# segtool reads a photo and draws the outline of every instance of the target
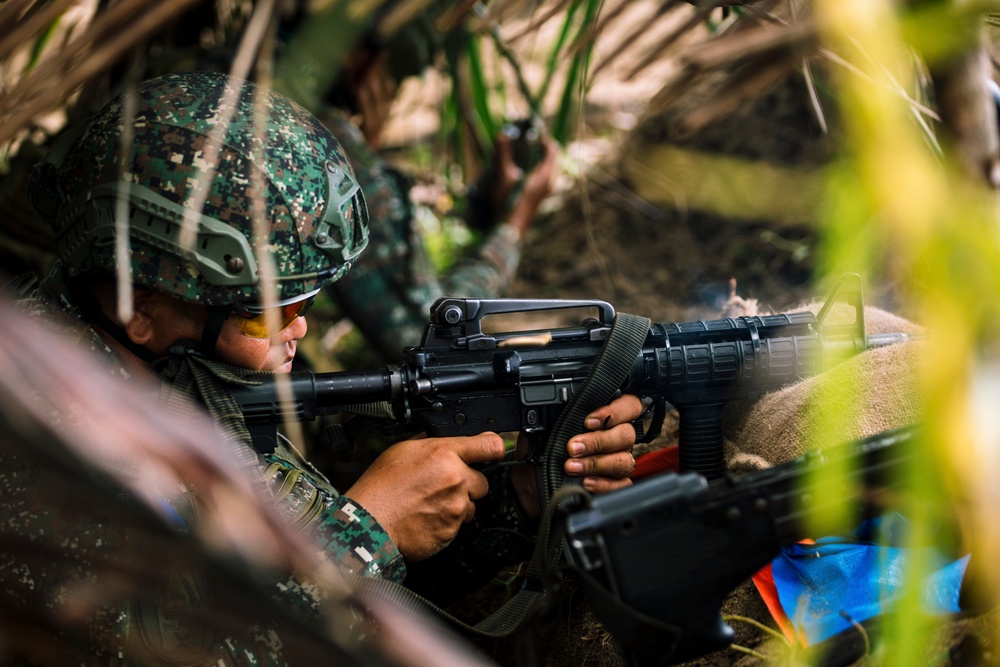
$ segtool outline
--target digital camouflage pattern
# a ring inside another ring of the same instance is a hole
[[[338,306],[372,344],[388,359],[398,359],[404,346],[419,344],[429,317],[430,306],[441,296],[491,297],[500,296],[513,280],[520,258],[520,235],[511,225],[497,225],[475,252],[460,260],[447,274],[439,276],[429,258],[421,231],[416,226],[414,207],[409,196],[410,181],[370,149],[360,131],[341,110],[331,109],[320,117],[345,149],[366,197],[370,218],[370,244],[351,271],[331,286]]]
[[[157,238],[150,239],[141,223],[131,226],[131,271],[135,284],[164,291],[190,302],[220,305],[261,300],[262,284],[254,250],[258,248],[275,264],[280,299],[291,298],[321,287],[344,273],[367,240],[366,217],[362,194],[351,196],[352,169],[337,140],[312,115],[288,99],[216,72],[183,72],[159,77],[138,86],[133,141],[127,158],[123,160],[123,138],[126,134],[126,101],[122,96],[109,103],[95,118],[58,167],[56,186],[35,188],[35,199],[58,198],[54,219],[60,253],[72,274],[114,274],[115,248],[107,234],[89,234],[96,224],[114,219],[114,193],[128,193],[134,207],[154,212],[149,223],[159,235],[176,233],[177,225],[171,214],[198,206],[199,182],[211,181],[200,212],[216,229],[200,238],[195,252],[214,261],[209,267],[190,261],[178,261],[179,252]],[[262,94],[266,119],[262,133],[255,131],[255,99]],[[255,210],[265,224],[266,236],[253,233]],[[38,201],[37,209],[53,208],[51,202]]]
[[[111,513],[92,511],[85,507],[61,507],[40,490],[51,487],[46,470],[15,456],[0,467],[0,534],[33,543],[39,548],[0,556],[0,587],[5,607],[19,609],[33,618],[52,618],[61,611],[67,591],[85,581],[99,585],[109,573],[96,570],[93,563],[113,561],[141,548]],[[54,649],[64,653],[62,664],[153,664],[281,667],[289,664],[272,628],[265,621],[231,636],[220,636],[175,610],[195,608],[205,600],[206,590],[198,578],[180,568],[166,579],[169,583],[145,601],[104,606],[86,619],[86,627]],[[319,551],[345,571],[401,582],[406,575],[402,556],[375,518],[350,499],[339,495],[327,480],[289,447],[281,446],[275,453],[256,461],[279,511],[294,525],[309,532]],[[17,301],[18,310],[95,353],[108,373],[127,383],[134,382],[121,360],[82,317],[58,265],[38,286],[25,285],[26,294]],[[273,582],[275,599],[306,614],[317,613],[322,601],[314,597],[314,589],[291,578]],[[203,510],[191,495],[183,506],[171,505],[182,525],[195,523]],[[60,406],[66,415],[54,410],[53,420],[86,419],[69,406]],[[245,443],[245,456],[257,459],[249,444]]]

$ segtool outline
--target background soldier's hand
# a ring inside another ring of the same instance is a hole
[[[640,417],[644,408],[639,398],[632,395],[625,395],[594,411],[585,418],[583,426],[587,431],[570,439],[566,446],[569,456],[563,468],[567,475],[583,478],[582,487],[593,493],[603,493],[631,485],[629,475],[636,465],[631,452],[636,434],[631,422]],[[534,470],[529,466],[519,466],[512,469],[512,479],[519,503],[528,516],[535,518],[541,515],[541,507],[538,495]],[[518,454],[523,456],[527,449],[527,440],[522,437],[518,444]]]
[[[380,455],[345,495],[358,503],[376,518],[389,535],[406,560],[415,561],[430,557],[448,545],[457,534],[462,523],[469,521],[475,514],[475,501],[486,495],[488,486],[485,476],[469,465],[502,459],[506,451],[502,437],[492,433],[485,433],[478,436],[418,439],[397,443]]]
[[[558,143],[546,136],[541,139],[543,154],[538,164],[526,175],[515,162],[512,141],[509,136],[501,134],[496,141],[494,158],[496,162],[496,179],[493,185],[492,195],[495,211],[502,211],[506,209],[510,197],[519,183],[523,182],[520,194],[512,205],[507,221],[523,235],[533,220],[540,204],[552,190],[556,161],[558,154]]]

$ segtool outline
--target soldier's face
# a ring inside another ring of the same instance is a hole
[[[248,369],[273,372],[289,372],[296,352],[297,342],[306,335],[307,325],[304,317],[296,317],[288,326],[272,337],[256,338],[244,335],[237,320],[228,317],[222,328],[215,351],[221,360]],[[147,347],[159,355],[164,355],[174,343],[182,339],[201,340],[208,312],[204,306],[186,303],[158,293],[145,291],[143,295],[145,305],[140,311],[148,323],[149,338],[132,340]]]
[[[215,352],[223,361],[249,369],[274,372],[289,372],[296,352],[297,342],[306,335],[307,326],[305,317],[297,317],[292,323],[278,334],[270,338],[254,338],[244,335],[235,322],[230,319],[223,326]]]

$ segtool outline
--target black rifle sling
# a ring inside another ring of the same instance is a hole
[[[543,507],[548,507],[553,497],[567,480],[563,473],[563,465],[567,457],[566,444],[571,436],[580,433],[585,415],[613,400],[621,389],[648,335],[650,319],[619,313],[582,389],[562,411],[547,442],[543,463],[545,490],[541,488]],[[387,599],[397,603],[420,620],[434,622],[444,619],[459,629],[489,638],[503,638],[511,636],[531,615],[546,594],[545,577],[559,562],[562,547],[551,545],[552,519],[541,521],[539,538],[521,589],[502,606],[476,625],[471,626],[449,614],[421,596],[399,584],[378,578],[352,577],[352,583],[361,598]],[[545,517],[556,516],[550,507]]]
[[[580,433],[584,419],[590,412],[610,402],[618,393],[627,379],[648,336],[651,323],[650,319],[620,312],[616,317],[605,344],[601,349],[581,390],[561,412],[548,439],[543,462],[543,489],[541,489],[543,506],[548,504],[557,490],[570,480],[564,473],[564,465],[568,457],[566,445],[570,438]]]

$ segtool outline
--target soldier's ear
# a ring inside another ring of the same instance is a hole
[[[160,302],[162,296],[150,290],[136,289],[133,293],[133,313],[128,322],[123,323],[123,327],[130,340],[137,345],[146,346],[155,337],[158,326],[162,326],[161,320],[164,316],[164,310]]]

